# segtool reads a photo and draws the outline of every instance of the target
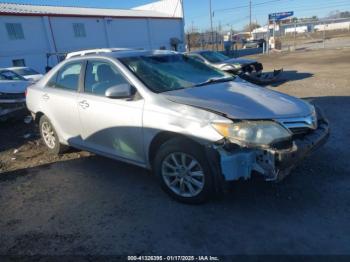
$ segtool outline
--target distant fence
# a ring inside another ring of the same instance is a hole
[[[350,47],[350,18],[343,18],[339,19],[315,20],[300,21],[293,23],[279,25],[275,31],[275,36],[276,42],[281,50],[299,50],[310,49],[329,48]],[[258,38],[267,38],[267,32],[254,36]],[[273,30],[270,29],[269,35],[273,36]]]
[[[276,48],[285,51],[318,49],[323,48],[333,48],[350,47],[350,18],[341,18],[339,19],[307,20],[276,26],[275,35],[275,40]],[[251,48],[243,49],[244,43],[240,42],[234,43],[228,48],[224,46],[223,36],[215,32],[212,34],[207,32],[205,33],[197,33],[194,35],[187,34],[187,50],[193,50],[204,49],[221,51],[232,57],[238,57],[256,54],[263,53],[263,48]],[[260,32],[255,35],[255,39],[263,39],[267,40],[268,35],[273,37],[273,31],[270,24],[270,32]]]
[[[202,50],[210,50],[219,51],[231,57],[238,57],[257,54],[264,52],[262,47],[256,48],[243,48],[244,43],[240,42],[232,42],[228,48],[225,44],[223,40],[223,36],[215,32],[211,35],[210,33],[205,33],[187,34],[187,42],[186,49],[187,51]]]

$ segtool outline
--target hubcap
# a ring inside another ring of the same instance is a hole
[[[53,129],[50,123],[46,122],[43,122],[42,127],[41,127],[43,139],[45,143],[49,148],[53,149],[55,146],[56,140]]]
[[[175,152],[170,154],[163,160],[162,165],[162,176],[165,183],[173,192],[180,196],[185,197],[193,197],[199,194],[203,190],[204,186],[204,173],[202,168],[198,161],[193,157],[185,153],[179,152]]]

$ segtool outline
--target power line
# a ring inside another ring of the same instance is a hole
[[[343,2],[343,4],[337,4],[333,5],[321,6],[315,7],[310,5],[304,6],[299,6],[295,8],[293,8],[293,11],[304,11],[317,10],[330,9],[328,8],[342,7],[349,6],[350,8],[350,4],[348,1],[347,3]],[[266,14],[266,12],[265,11],[262,11],[258,12],[253,12],[256,14]]]
[[[285,1],[294,1],[292,0],[271,0],[269,1],[261,2],[254,4],[244,5],[235,7],[227,8],[217,9],[212,12],[223,12],[227,11],[240,9],[245,8],[252,6],[254,7],[255,6],[264,5],[276,2]]]

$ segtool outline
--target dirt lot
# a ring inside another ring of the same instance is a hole
[[[157,185],[155,178],[143,169],[82,152],[72,151],[60,157],[48,156],[39,139],[34,123],[26,124],[21,121],[0,125],[0,254],[90,254],[214,254],[350,254],[350,165],[349,161],[350,113],[350,49],[340,49],[257,56],[267,70],[283,67],[287,82],[270,88],[296,96],[310,98],[323,109],[331,122],[332,130],[330,140],[324,147],[308,158],[289,177],[279,184],[264,183],[257,181],[238,182],[233,191],[223,198],[201,206],[190,206],[177,203],[166,196]]]

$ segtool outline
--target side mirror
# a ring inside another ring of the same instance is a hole
[[[133,94],[133,89],[131,85],[127,84],[118,84],[120,85],[116,85],[109,88],[105,91],[105,96],[109,98],[115,99],[128,98],[132,96]]]

